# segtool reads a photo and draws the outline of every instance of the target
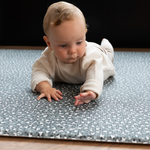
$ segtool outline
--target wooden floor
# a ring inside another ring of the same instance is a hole
[[[0,137],[0,150],[150,150],[150,145],[136,144],[130,144],[114,143],[110,143],[92,142],[74,141],[57,140],[41,139],[20,138],[8,137]],[[0,49],[42,49],[42,50],[46,47],[36,47],[12,46],[0,46]],[[136,49],[126,48],[115,48],[115,51],[127,51],[146,52],[150,52],[150,49],[145,49],[139,48],[141,49],[134,48]]]
[[[115,143],[110,143],[92,142],[88,142],[72,141],[54,140],[38,139],[20,138],[14,138],[4,137],[0,137],[0,150],[150,150],[150,145],[127,144]]]

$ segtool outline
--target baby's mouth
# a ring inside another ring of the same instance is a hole
[[[69,59],[69,65],[71,62],[71,64],[76,62],[78,59],[78,55],[75,53],[74,55],[73,53]]]
[[[71,55],[72,60],[73,59],[76,59],[77,58],[77,54],[75,53]]]

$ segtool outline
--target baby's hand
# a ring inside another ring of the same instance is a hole
[[[59,101],[57,100],[62,99],[61,95],[62,97],[62,93],[58,90],[54,89],[56,88],[48,87],[46,87],[44,88],[39,92],[42,93],[38,96],[37,100],[39,100],[44,97],[47,97],[48,101],[52,102],[51,101],[51,96],[54,100]]]
[[[88,103],[92,100],[96,99],[97,95],[97,94],[91,91],[86,91],[88,92],[81,93],[77,96],[73,97],[77,100],[75,100],[75,105],[80,105],[84,103]]]

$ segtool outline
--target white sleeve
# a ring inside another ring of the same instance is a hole
[[[42,53],[41,59],[40,57],[37,61],[36,59],[36,61],[32,67],[31,82],[31,87],[32,91],[36,92],[36,90],[35,89],[37,84],[43,81],[47,81],[50,85],[51,87],[52,85],[52,80],[49,78],[51,78],[50,73],[52,68],[49,65],[49,61],[48,63],[47,57],[48,53],[46,51]],[[45,53],[47,54],[45,55],[45,54]]]
[[[99,96],[96,98],[99,98],[100,94],[101,96],[103,85],[103,69],[102,64],[103,64],[102,62],[103,58],[101,57],[102,58],[94,59],[90,62],[90,64],[88,68],[87,67],[86,75],[86,79],[85,83],[81,86],[80,91],[82,92],[90,90],[96,93]]]
[[[48,72],[46,70],[42,63],[39,62],[39,60],[35,62],[32,68],[31,81],[31,88],[33,92],[36,92],[35,87],[36,89],[36,85],[43,81],[47,81],[50,85],[51,87],[52,85],[52,81],[50,80],[50,76]]]

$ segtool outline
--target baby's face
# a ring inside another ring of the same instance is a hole
[[[55,27],[51,27],[49,37],[48,37],[50,45],[50,49],[53,50],[55,55],[60,61],[68,64],[76,62],[79,58],[83,57],[84,53],[85,53],[86,41],[85,42],[86,36],[86,31],[85,24],[84,20],[80,17],[77,17],[72,20],[69,21],[65,21],[59,25]]]

